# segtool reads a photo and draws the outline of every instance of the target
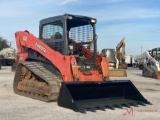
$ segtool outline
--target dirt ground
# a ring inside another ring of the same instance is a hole
[[[2,68],[0,71],[0,120],[54,120],[64,120],[62,119],[69,120],[112,120],[110,119],[117,120],[124,120],[122,119],[128,120],[126,119],[133,120],[160,120],[160,80],[142,77],[141,73],[142,71],[135,68],[128,68],[127,72],[128,76],[128,77],[115,78],[115,77],[110,79],[115,80],[131,80],[145,98],[153,104],[154,105],[141,106],[137,107],[125,108],[121,109],[117,108],[114,110],[106,109],[106,111],[97,110],[96,112],[91,112],[89,111],[85,114],[80,113],[67,109],[57,106],[57,102],[53,102],[47,103],[29,98],[21,96],[14,94],[13,89],[13,81],[15,72],[11,72],[11,71],[10,67],[6,67],[2,66]]]

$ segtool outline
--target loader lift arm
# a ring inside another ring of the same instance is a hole
[[[40,40],[33,35],[29,33],[21,31],[22,32],[16,32],[16,40],[18,48],[18,53],[24,53],[22,52],[26,53],[25,52],[24,48],[30,48],[36,51],[47,58],[48,60],[53,62],[54,64],[60,71],[64,81],[69,82],[73,81],[73,77],[71,76],[70,65],[70,58],[71,60],[70,56],[64,56],[60,54],[60,53],[53,50],[48,46],[45,44]],[[66,67],[65,68],[65,69],[62,68]],[[23,58],[18,58],[21,59]]]

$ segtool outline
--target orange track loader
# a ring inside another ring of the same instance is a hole
[[[113,108],[116,107],[144,105],[149,103],[140,93],[132,83],[132,82],[128,80],[114,81],[110,81],[109,74],[109,62],[108,58],[99,56],[97,53],[97,38],[95,30],[96,19],[84,16],[66,14],[64,15],[48,18],[40,21],[39,32],[39,39],[34,36],[27,31],[21,32],[23,31],[16,32],[15,34],[18,51],[17,55],[18,57],[18,64],[16,70],[13,86],[15,93],[21,95],[44,101],[53,101],[57,100],[59,106],[71,109],[75,111],[81,112],[85,112],[87,110],[95,111],[97,109],[105,110],[107,108],[115,109]]]

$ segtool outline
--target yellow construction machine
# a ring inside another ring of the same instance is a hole
[[[108,57],[109,59],[109,73],[110,77],[127,77],[127,74],[125,69],[128,67],[126,67],[127,65],[125,62],[125,46],[126,40],[124,37],[117,46],[116,48],[116,52],[115,49],[111,49],[105,48],[107,49],[102,49],[102,51],[101,55],[104,56]],[[120,52],[120,50],[122,47],[122,52]]]
[[[119,65],[118,69],[127,69],[127,63],[125,61],[125,50],[126,40],[124,37],[116,47],[115,57],[118,59],[119,63]],[[121,49],[122,47],[122,51]]]

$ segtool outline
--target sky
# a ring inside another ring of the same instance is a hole
[[[16,48],[15,38],[14,35],[16,31],[22,31],[27,30],[31,33],[38,37],[39,31],[39,21],[42,19],[54,16],[61,15],[66,14],[64,13],[79,15],[83,15],[95,18],[97,19],[96,30],[98,37],[97,45],[99,51],[105,48],[111,48],[115,49],[117,44],[121,41],[124,36],[126,39],[126,55],[136,55],[141,54],[141,47],[143,52],[146,50],[152,49],[160,46],[160,0],[40,0],[26,0],[22,2],[22,0],[0,0],[0,36],[7,39],[12,45],[12,47]]]

